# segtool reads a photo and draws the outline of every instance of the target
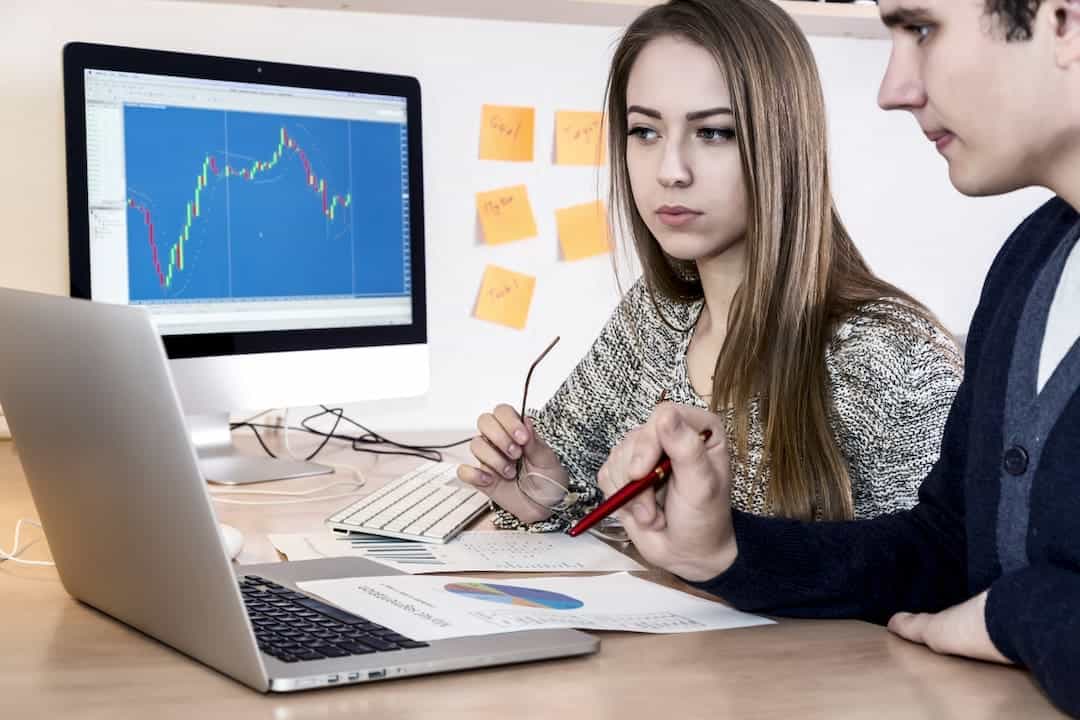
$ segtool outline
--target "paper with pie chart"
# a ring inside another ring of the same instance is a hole
[[[420,575],[330,579],[298,583],[301,588],[343,608],[420,641],[546,628],[570,628],[658,633],[682,633],[773,624],[768,619],[736,611],[720,603],[707,600],[623,573],[584,577],[551,577],[505,581],[453,576]]]

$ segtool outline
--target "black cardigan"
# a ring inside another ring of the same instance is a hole
[[[710,581],[697,584],[741,609],[793,617],[858,618],[884,624],[895,611],[936,612],[989,589],[985,616],[990,637],[1002,654],[1029,669],[1054,703],[1071,715],[1080,715],[1080,506],[1080,340],[1071,348],[1035,402],[1035,378],[1046,315],[1065,255],[1076,239],[1077,212],[1057,197],[1032,214],[1009,238],[989,271],[967,340],[965,375],[945,428],[940,459],[922,484],[915,509],[873,519],[848,522],[810,523],[733,513],[738,556],[731,569]]]

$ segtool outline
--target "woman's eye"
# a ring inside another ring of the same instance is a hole
[[[644,141],[650,141],[656,139],[657,135],[656,131],[650,128],[642,126],[635,126],[629,130],[629,136],[636,137]]]
[[[702,128],[697,131],[697,136],[709,142],[719,142],[734,139],[735,135],[734,130],[725,128]]]

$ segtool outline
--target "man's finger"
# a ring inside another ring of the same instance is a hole
[[[658,510],[655,492],[651,487],[644,491],[637,497],[627,504],[626,508],[633,517],[636,523],[643,528],[649,528],[653,526],[657,520]]]
[[[712,434],[703,441],[698,425],[690,425],[676,408],[670,407],[657,410],[656,425],[659,438],[671,461],[672,482],[675,486],[672,490],[696,505],[712,502],[720,493],[727,493],[729,477],[726,436],[718,417],[696,419],[709,421],[710,427],[703,428]]]

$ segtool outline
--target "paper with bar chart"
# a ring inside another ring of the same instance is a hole
[[[644,570],[636,561],[594,537],[586,535],[576,538],[560,533],[534,533],[503,531],[465,531],[444,545],[417,542],[357,533],[346,535],[323,533],[299,534],[271,534],[269,538],[274,546],[292,561],[307,559],[348,556],[362,557],[410,574],[486,571],[515,572],[586,572]]]
[[[123,117],[124,126],[129,292],[131,302],[208,301],[228,299],[345,298],[409,295],[408,184],[405,125],[394,123],[166,106],[126,105]]]
[[[723,605],[638,578],[625,572],[605,575],[493,581],[457,576],[399,576],[333,579],[298,583],[299,587],[345,609],[418,640],[432,640],[546,628],[570,628],[658,633],[682,633],[773,624],[769,619],[743,613]]]

